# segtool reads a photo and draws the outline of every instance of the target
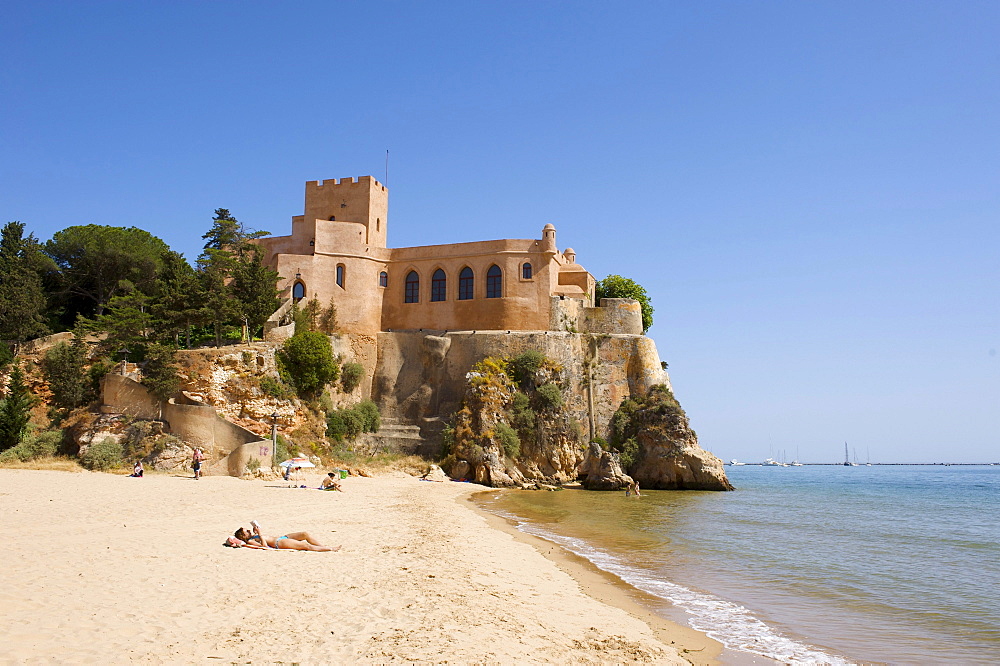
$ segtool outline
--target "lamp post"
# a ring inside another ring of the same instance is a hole
[[[130,351],[124,347],[116,352],[122,355],[122,366],[121,375],[126,376],[127,357]]]
[[[272,468],[277,466],[276,456],[277,440],[277,423],[278,413],[275,411],[270,415],[272,419],[272,430],[271,434],[272,444]]]

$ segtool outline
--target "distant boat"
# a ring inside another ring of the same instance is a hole
[[[799,462],[798,457],[799,452],[797,446],[796,453],[796,458],[791,462],[791,466],[803,466],[801,462]]]
[[[857,466],[857,464],[850,461],[847,442],[845,440],[845,460],[843,464],[845,466]]]
[[[772,458],[768,458],[764,460],[763,466],[782,466],[782,463],[781,463],[777,461]]]
[[[733,459],[728,463],[732,466],[742,466],[746,465],[746,463],[738,461],[737,459]]]

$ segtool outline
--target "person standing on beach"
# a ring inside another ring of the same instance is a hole
[[[201,464],[204,459],[204,455],[200,448],[196,447],[194,450],[192,458],[192,467],[194,471],[194,477],[197,481],[201,476]]]

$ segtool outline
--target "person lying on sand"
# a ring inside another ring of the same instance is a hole
[[[259,525],[253,523],[253,532],[243,527],[236,530],[234,535],[239,544],[234,544],[227,539],[228,544],[234,547],[246,547],[262,549],[280,549],[325,552],[331,552],[339,550],[340,546],[333,547],[320,544],[307,532],[294,532],[281,536],[275,537],[261,534]]]
[[[330,472],[326,478],[324,478],[321,484],[321,489],[326,490],[342,491],[343,490],[341,485],[337,479],[334,472]]]

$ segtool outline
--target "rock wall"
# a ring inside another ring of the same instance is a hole
[[[590,334],[550,331],[477,331],[473,332],[409,331],[379,333],[378,354],[372,386],[372,396],[384,415],[418,423],[425,419],[447,418],[460,408],[466,387],[466,375],[473,364],[488,356],[516,356],[526,351],[537,350],[561,366],[565,400],[564,413],[570,418],[583,424],[588,440],[594,436],[607,437],[607,423],[623,399],[631,395],[644,393],[655,384],[669,384],[669,378],[662,368],[653,339],[639,335]]]

